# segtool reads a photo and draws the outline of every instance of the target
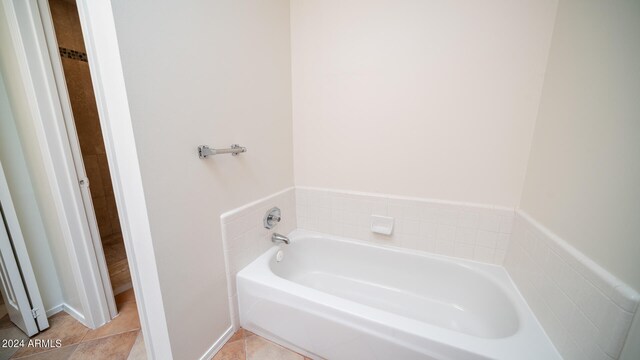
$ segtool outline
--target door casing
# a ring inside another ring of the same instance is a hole
[[[2,165],[0,162],[0,246],[2,282],[5,305],[12,321],[30,337],[49,327],[45,310],[19,222],[11,197]]]
[[[59,54],[59,48],[48,0],[38,0],[38,6],[45,36],[59,98],[74,166],[81,191],[81,195],[84,207],[84,212],[95,251],[97,263],[111,319],[118,314],[103,248],[90,190],[90,184],[86,172],[77,132],[66,81],[62,64]]]
[[[143,186],[121,61],[115,24],[110,1],[76,0],[90,67],[92,80],[121,226],[147,353],[151,359],[172,359],[172,352]],[[67,134],[60,100],[39,10],[42,0],[0,0],[5,9],[11,36],[16,49],[21,76],[23,80],[37,136],[41,145],[39,151],[45,163],[45,170],[57,210],[74,277],[77,284],[84,313],[74,316],[92,329],[110,320],[110,314],[89,227],[84,214],[84,206]]]

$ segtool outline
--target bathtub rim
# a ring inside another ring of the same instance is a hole
[[[316,305],[353,316],[361,321],[380,325],[398,332],[403,332],[428,341],[434,341],[458,349],[490,358],[509,358],[529,349],[544,349],[545,358],[554,359],[561,359],[558,351],[553,344],[519,290],[503,266],[411,249],[349,238],[312,231],[297,229],[288,234],[292,243],[302,238],[319,241],[338,241],[407,255],[425,257],[432,260],[447,262],[479,273],[500,288],[512,303],[518,317],[518,329],[511,335],[499,338],[479,337],[409,318],[334,295],[295,282],[279,276],[272,271],[271,262],[278,250],[288,245],[274,245],[236,274],[236,280],[240,289],[239,281],[251,281],[300,298]],[[280,337],[272,335],[275,339]]]

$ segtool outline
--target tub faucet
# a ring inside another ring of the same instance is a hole
[[[289,238],[283,235],[277,233],[273,233],[272,238],[272,242],[276,243],[281,242],[287,244],[291,243],[290,242]]]

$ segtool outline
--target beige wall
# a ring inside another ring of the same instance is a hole
[[[623,0],[605,1],[560,0],[541,102],[521,204],[524,210],[589,257],[634,288],[640,291],[640,160],[640,44],[640,2]],[[640,321],[637,316],[623,352],[624,359],[640,359]]]
[[[557,1],[441,1],[295,0],[291,2],[292,45],[293,111],[296,185],[323,187],[502,205],[515,207],[520,197],[550,41]]]
[[[636,289],[640,290],[640,160],[640,57],[640,2],[623,0],[607,1],[562,0],[559,7],[546,77],[521,205],[525,211],[591,258]]]
[[[189,6],[172,0],[134,2],[118,0],[113,2],[114,14],[143,180],[173,356],[177,359],[195,359],[200,357],[230,325],[220,224],[220,215],[226,211],[293,185],[292,154],[289,2],[285,0],[219,1],[190,2]],[[206,160],[197,159],[196,146],[202,143],[227,148],[233,142],[248,147],[248,152],[238,157],[222,155]]]

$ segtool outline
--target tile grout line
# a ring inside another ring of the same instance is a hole
[[[91,342],[97,340],[104,339],[113,336],[120,335],[126,333],[135,331],[139,331],[142,329],[138,328],[135,328],[137,329],[131,329],[125,330],[118,332],[105,335],[91,339],[86,339],[88,340],[83,339],[80,343],[86,343]]]
[[[135,330],[132,330],[126,331],[119,333],[106,336],[99,338],[89,340],[85,342],[84,340],[76,344],[76,349],[70,354],[69,358],[71,358],[76,351],[77,351],[81,344],[89,344],[93,342],[100,341],[113,337],[124,334],[133,332],[140,333],[139,329]],[[130,347],[126,354],[128,358],[132,350],[138,335],[136,335],[136,337]]]
[[[87,343],[90,343],[96,341],[106,339],[111,337],[120,335],[132,332],[140,332],[140,329],[130,329],[120,332],[111,334],[96,338],[87,340],[85,342],[84,340],[77,344]]]
[[[242,329],[242,338],[243,344],[244,356],[244,360],[247,360],[247,352],[246,335],[246,331],[244,328],[240,328]]]
[[[41,352],[37,352],[32,354],[27,355],[18,357],[14,357],[13,355],[8,359],[10,360],[18,360],[23,359],[34,356],[39,355],[45,354],[51,352],[55,350],[57,350],[70,347],[72,346],[76,346],[76,347],[81,343],[74,343],[76,344],[65,345],[67,346],[62,346],[59,348],[49,348],[46,350]],[[75,350],[70,353],[72,354],[76,351]]]

